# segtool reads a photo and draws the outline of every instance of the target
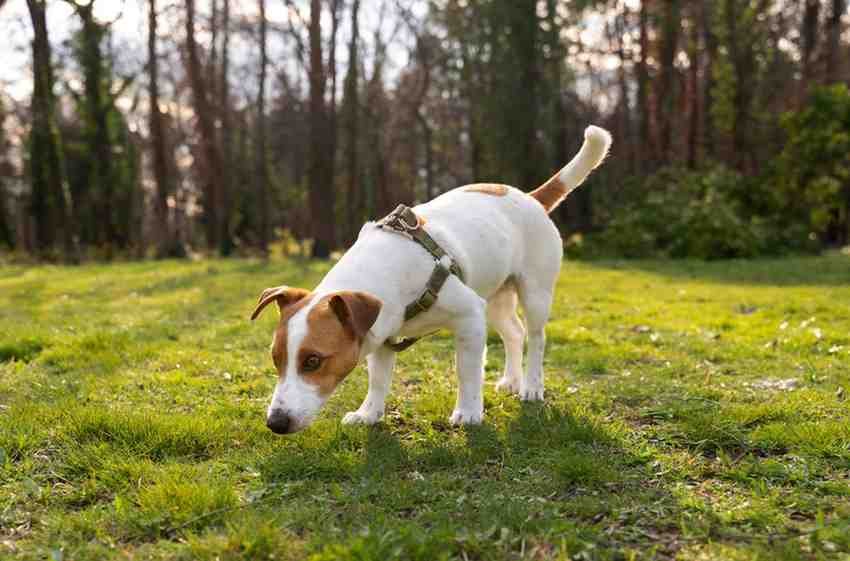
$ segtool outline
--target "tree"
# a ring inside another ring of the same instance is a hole
[[[106,31],[105,27],[94,19],[93,0],[86,4],[72,3],[82,23],[82,29],[78,54],[84,74],[84,90],[83,95],[85,124],[84,129],[89,151],[92,157],[90,163],[89,186],[86,193],[92,195],[88,202],[93,202],[93,206],[100,219],[95,243],[106,248],[106,255],[111,256],[112,246],[117,237],[115,218],[113,214],[113,189],[111,168],[112,162],[108,123],[108,116],[111,100],[107,99],[111,92],[105,88],[103,54],[101,50],[101,43]]]
[[[312,257],[326,259],[336,244],[334,211],[335,207],[335,197],[332,168],[333,156],[330,152],[332,145],[330,139],[328,112],[325,96],[327,87],[327,79],[322,51],[322,41],[321,20],[322,0],[311,0],[309,32],[310,61],[309,80],[310,161],[308,175],[309,186],[310,220],[314,240]]]
[[[14,241],[13,230],[9,222],[6,204],[7,204],[7,179],[13,175],[14,171],[13,167],[8,158],[9,154],[10,144],[6,134],[5,127],[6,116],[5,103],[2,95],[0,95],[0,247],[5,246],[9,248],[14,247]]]
[[[266,126],[265,103],[266,75],[268,62],[266,48],[266,21],[265,0],[259,0],[260,49],[259,82],[257,100],[257,121],[255,165],[256,194],[259,207],[260,219],[260,234],[259,239],[260,249],[264,256],[268,255],[269,232],[269,207],[268,184],[268,172],[266,148]]]
[[[796,219],[804,223],[807,232],[818,232],[828,244],[845,245],[850,243],[850,138],[850,91],[846,85],[838,84],[815,89],[812,93],[810,103],[800,111],[784,115],[783,122],[787,135],[787,142],[776,161],[773,180],[786,199],[782,214],[786,224]]]
[[[801,72],[801,79],[799,87],[799,101],[801,104],[805,100],[808,86],[814,75],[814,54],[817,46],[818,36],[818,26],[821,0],[806,0],[800,33],[801,39],[801,58],[800,62]]]
[[[641,143],[640,159],[643,172],[651,168],[650,162],[654,161],[656,156],[653,139],[653,130],[652,115],[649,92],[649,66],[648,61],[650,56],[649,41],[649,16],[647,2],[642,1],[640,5],[639,18],[639,35],[640,57],[636,66],[637,96],[639,120],[638,132]]]
[[[356,235],[357,225],[360,215],[360,161],[358,152],[360,111],[359,102],[359,12],[360,0],[352,0],[351,13],[351,34],[349,44],[349,52],[348,67],[344,82],[343,118],[345,129],[345,157],[347,165],[346,224],[347,242],[351,243]]]
[[[157,225],[156,257],[183,257],[182,247],[169,221],[168,197],[174,192],[170,169],[174,165],[169,163],[173,156],[169,152],[163,117],[160,107],[159,80],[159,67],[157,51],[157,31],[158,25],[156,0],[149,0],[148,27],[148,77],[150,146],[152,154],[153,172],[156,187],[154,199],[154,213]]]
[[[662,27],[660,50],[660,72],[656,97],[656,113],[660,122],[658,154],[657,155],[661,163],[668,163],[671,156],[670,152],[672,140],[675,98],[674,94],[676,71],[674,65],[678,47],[681,14],[678,0],[668,0],[663,2]]]
[[[753,154],[754,138],[754,104],[765,58],[760,51],[766,48],[764,37],[765,19],[762,14],[766,8],[766,2],[755,3],[750,0],[721,0],[717,14],[717,35],[719,44],[724,48],[719,54],[715,68],[716,84],[713,109],[718,127],[729,133],[728,159],[740,172],[755,172],[756,162]]]
[[[715,87],[714,68],[716,59],[717,41],[714,32],[714,13],[712,8],[713,4],[711,0],[702,0],[700,4],[700,24],[705,62],[703,66],[702,93],[702,114],[703,146],[704,154],[707,159],[713,158],[715,154],[713,104],[713,92]]]
[[[53,244],[56,229],[61,232],[66,260],[75,262],[79,259],[72,219],[72,202],[65,175],[61,139],[54,112],[56,104],[50,45],[46,20],[46,0],[26,0],[34,32],[34,38],[32,44],[33,70],[32,123],[29,146],[29,170],[32,186],[29,208],[29,213],[34,225],[34,248],[38,252],[45,255]]]
[[[224,232],[221,216],[223,212],[221,197],[223,192],[222,179],[223,167],[214,121],[214,114],[195,36],[195,0],[185,0],[186,18],[185,23],[188,73],[199,136],[202,161],[199,169],[204,193],[204,216],[207,246],[211,251],[216,249]]]
[[[230,87],[229,79],[230,63],[230,0],[223,0],[221,25],[222,29],[221,64],[219,79],[218,105],[219,109],[221,126],[222,180],[221,184],[222,218],[222,237],[220,245],[220,251],[223,256],[231,255],[233,248],[233,235],[232,228],[234,195],[233,190],[233,150]]]
[[[74,219],[83,225],[80,237],[82,243],[95,245],[105,258],[111,258],[115,249],[125,249],[141,243],[138,233],[142,211],[140,201],[138,136],[131,131],[124,116],[116,107],[116,101],[132,83],[132,77],[126,77],[116,86],[111,55],[103,48],[113,22],[98,22],[94,15],[94,0],[84,3],[73,0],[65,0],[74,8],[82,26],[72,39],[72,51],[73,57],[83,78],[83,88],[79,91],[67,87],[75,102],[77,122],[68,124],[69,129],[79,127],[83,142],[70,144],[65,152],[72,197],[76,204]]]
[[[826,68],[825,75],[825,80],[827,84],[839,82],[842,78],[841,73],[841,19],[847,9],[847,0],[832,0],[832,7],[827,26]]]

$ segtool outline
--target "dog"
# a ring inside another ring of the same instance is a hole
[[[536,401],[544,398],[543,358],[547,323],[563,255],[561,235],[548,215],[605,159],[612,141],[609,132],[591,125],[585,130],[582,148],[566,166],[530,194],[501,184],[475,184],[462,186],[395,216],[391,222],[368,222],[362,228],[354,245],[342,256],[313,291],[285,286],[264,289],[250,319],[254,319],[273,301],[280,313],[270,352],[279,377],[267,413],[267,426],[277,434],[295,433],[310,425],[335,388],[365,357],[368,368],[368,392],[359,408],[344,415],[343,424],[375,424],[383,415],[401,336],[409,341],[444,327],[455,332],[458,387],[456,404],[449,420],[453,425],[481,423],[483,414],[483,376],[488,324],[500,335],[506,353],[505,369],[495,388],[517,394],[521,400]],[[523,375],[523,344],[528,337],[527,369]],[[517,314],[518,303],[524,309],[525,323]]]

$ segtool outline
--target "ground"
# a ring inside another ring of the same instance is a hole
[[[328,267],[321,263],[240,261],[154,262],[76,267],[7,267],[0,269],[0,558],[68,560],[111,559],[495,559],[849,559],[850,553],[850,257],[837,256],[766,261],[565,263],[548,332],[546,404],[524,404],[493,389],[504,359],[499,338],[490,336],[483,426],[457,429],[446,422],[454,403],[453,344],[447,333],[424,340],[401,355],[385,420],[373,428],[339,425],[342,414],[357,407],[366,390],[366,374],[360,367],[344,382],[314,425],[296,436],[278,437],[264,427],[264,414],[275,380],[269,354],[274,312],[251,324],[247,319],[262,288],[283,284],[311,287]]]

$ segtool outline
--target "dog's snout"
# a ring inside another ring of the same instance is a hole
[[[274,410],[268,415],[266,424],[271,431],[277,434],[287,434],[289,431],[292,424],[290,420],[290,417],[280,410]]]

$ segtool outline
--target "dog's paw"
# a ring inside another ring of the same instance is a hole
[[[450,423],[456,426],[461,425],[480,424],[482,421],[483,411],[467,411],[459,409],[455,409],[449,419]]]
[[[363,412],[359,411],[353,411],[346,413],[341,422],[346,425],[353,425],[357,424],[372,425],[377,423],[382,416],[382,412]]]
[[[544,397],[544,390],[543,386],[527,386],[525,387],[521,387],[519,391],[519,396],[522,401],[543,401]]]
[[[519,393],[520,388],[520,384],[519,380],[514,378],[510,378],[506,376],[502,376],[496,383],[495,387],[497,391],[507,393],[515,394]]]

